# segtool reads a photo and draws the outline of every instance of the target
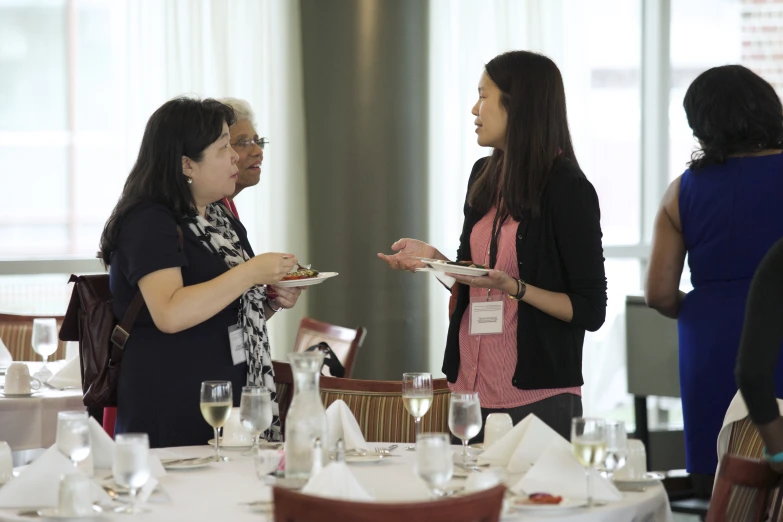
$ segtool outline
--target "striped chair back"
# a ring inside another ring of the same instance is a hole
[[[731,458],[734,471],[741,465],[743,471],[753,469],[753,474],[762,478],[772,472],[763,460],[762,451],[764,444],[758,431],[749,417],[745,418],[732,424],[728,450],[721,460],[719,473],[716,479],[716,484],[707,518],[708,521],[747,521],[756,520],[783,521],[782,498],[779,487],[769,488],[758,487],[758,484],[750,485],[732,479],[730,475],[732,468],[723,465]],[[770,509],[772,510],[770,518],[764,518]],[[723,503],[723,497],[727,497],[727,502]],[[774,483],[774,475],[770,478]]]
[[[354,415],[367,442],[387,442],[410,443],[414,442],[414,420],[405,409],[402,399],[402,381],[375,381],[321,377],[320,392],[325,408],[337,400],[343,400]],[[421,432],[436,432],[449,433],[448,416],[450,393],[446,379],[433,379],[433,403],[429,411],[421,420]]]
[[[27,316],[11,314],[0,314],[0,338],[11,353],[14,361],[40,361],[42,357],[35,353],[32,347],[32,340],[33,320],[39,316]],[[57,351],[48,360],[59,360],[65,358],[66,348],[66,341],[60,341]],[[62,325],[63,316],[56,316],[58,328]]]

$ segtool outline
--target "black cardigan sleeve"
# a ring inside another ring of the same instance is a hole
[[[783,339],[783,239],[780,239],[770,250],[762,260],[751,283],[738,355],[736,370],[736,380],[747,406],[750,416],[754,423],[762,425],[771,422],[779,416],[779,412],[776,398],[774,373]]]
[[[553,218],[555,238],[566,273],[568,282],[567,294],[571,301],[573,310],[572,324],[588,331],[597,331],[605,321],[607,302],[607,283],[605,272],[600,221],[600,209],[597,195],[593,186],[578,169],[569,169],[567,173],[559,173],[551,178],[546,191]]]

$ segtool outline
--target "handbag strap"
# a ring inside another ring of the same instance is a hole
[[[112,361],[115,362],[115,355],[119,356],[118,359],[121,359],[121,352],[130,336],[131,331],[138,315],[145,303],[142,293],[138,290],[119,324],[113,329],[111,336],[111,343],[119,349],[119,351],[112,350]],[[181,227],[177,224],[178,242],[178,251],[182,253],[184,246],[184,242],[183,233]]]

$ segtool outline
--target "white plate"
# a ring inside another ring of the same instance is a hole
[[[528,497],[515,497],[511,502],[514,509],[519,511],[523,511],[543,513],[559,513],[578,509],[587,506],[587,501],[583,499],[573,499],[563,498],[559,504],[528,504],[523,501]]]
[[[1,395],[6,398],[30,398],[35,396],[39,394],[38,390],[33,392],[18,394],[11,394],[3,392],[0,392],[0,396]]]
[[[338,272],[320,272],[317,277],[294,280],[280,281],[271,286],[284,287],[305,287],[319,284],[330,278],[337,276]]]
[[[252,443],[242,442],[226,442],[221,437],[220,447],[221,449],[236,450],[243,450],[252,448]],[[209,439],[208,444],[212,446],[216,445],[214,437],[213,439]]]
[[[382,461],[386,458],[382,455],[378,454],[368,454],[366,455],[345,455],[345,462],[348,464],[376,464]]]
[[[94,512],[88,515],[70,516],[60,515],[57,508],[47,508],[38,511],[40,517],[49,519],[53,519],[71,522],[93,520],[102,517],[103,514],[99,512]]]
[[[632,487],[636,486],[640,487],[656,483],[664,479],[665,477],[663,473],[655,472],[647,472],[641,478],[613,477],[613,482],[619,485]]]
[[[164,468],[168,470],[178,470],[199,468],[207,466],[213,462],[213,456],[208,457],[188,458],[183,458],[161,459],[161,462]]]
[[[483,443],[477,443],[469,445],[469,448],[482,451],[484,450],[484,446]]]
[[[420,260],[434,270],[445,273],[450,273],[459,275],[474,276],[483,276],[489,274],[489,269],[473,268],[459,265],[449,264],[445,261],[423,258]]]

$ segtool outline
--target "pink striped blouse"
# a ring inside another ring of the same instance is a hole
[[[563,393],[581,394],[581,387],[528,390],[520,390],[511,384],[518,358],[517,344],[518,308],[516,301],[508,300],[505,293],[492,289],[491,296],[501,296],[505,299],[504,312],[504,327],[502,335],[469,335],[470,310],[466,310],[462,318],[459,337],[460,347],[460,366],[457,381],[449,386],[452,392],[478,392],[481,406],[485,408],[511,408],[529,404]],[[516,234],[519,223],[509,217],[502,226],[498,242],[497,263],[495,269],[504,271],[513,278],[519,277],[516,247]],[[489,249],[496,208],[492,208],[473,228],[470,238],[470,248],[474,263],[489,265]],[[470,288],[470,300],[487,297],[487,289]]]

